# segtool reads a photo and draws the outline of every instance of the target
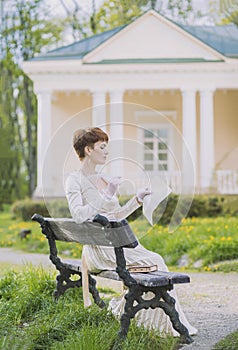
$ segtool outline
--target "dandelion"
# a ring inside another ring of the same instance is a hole
[[[19,227],[15,224],[11,225],[8,227],[8,230],[13,230],[18,228]]]
[[[211,271],[211,268],[207,266],[205,266],[204,269],[206,271]]]
[[[211,239],[209,240],[214,240],[214,236],[211,235],[209,238]]]
[[[224,237],[225,236],[221,237],[221,241],[225,241],[227,239]]]

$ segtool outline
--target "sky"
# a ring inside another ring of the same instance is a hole
[[[92,0],[75,0],[77,1],[71,0],[64,0],[64,2],[68,8],[73,7],[74,2],[76,2],[81,5],[79,6],[86,12],[91,12],[92,6]],[[193,0],[193,6],[195,10],[196,11],[200,10],[202,12],[207,13],[209,8],[209,4],[211,0]],[[51,0],[51,2],[46,0],[48,6],[50,2],[50,4],[51,11],[55,13],[59,13],[60,14],[64,12],[62,5],[60,0]],[[95,4],[97,8],[98,7],[102,4],[104,0],[95,0]],[[219,0],[212,0],[214,2],[219,2]]]

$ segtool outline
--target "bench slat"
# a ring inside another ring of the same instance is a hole
[[[74,242],[85,244],[117,247],[126,246],[137,241],[136,237],[128,225],[124,225],[120,227],[107,228],[96,222],[84,222],[80,224],[75,223],[72,219],[48,218],[44,218],[49,224],[53,232],[56,239],[61,241]]]
[[[130,273],[131,276],[137,283],[146,287],[154,287],[171,285],[181,283],[189,283],[190,279],[188,275],[184,274],[174,273],[169,273],[161,271],[153,271],[155,272],[143,273]],[[116,280],[120,280],[120,279],[116,271],[103,271],[97,275],[100,277],[102,277]]]
[[[187,275],[182,273],[167,272],[161,271],[153,271],[155,272],[141,273],[130,273],[132,277],[136,280],[138,284],[148,287],[154,287],[163,286],[182,283],[189,283],[191,278]],[[97,273],[91,273],[100,277],[121,281],[121,280],[116,271],[112,270],[107,270]],[[81,272],[81,259],[76,262],[73,260],[67,260],[63,262],[68,265],[66,266],[74,271]]]

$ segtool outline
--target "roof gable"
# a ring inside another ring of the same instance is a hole
[[[141,63],[161,63],[198,62],[224,60],[224,55],[230,57],[238,58],[238,29],[235,25],[209,26],[192,26],[175,23],[158,14],[154,11],[149,11],[130,24],[118,27],[113,29],[87,38],[34,57],[31,61],[69,60],[84,60],[84,63]]]
[[[217,60],[223,59],[222,55],[174,23],[165,18],[154,11],[149,11],[111,37],[89,53],[83,59],[84,63],[90,63],[111,62],[114,60],[126,60],[124,61],[139,59],[143,60],[166,59],[186,59]]]
[[[43,60],[66,59],[80,59],[93,50],[98,46],[120,31],[120,30],[126,26],[124,25],[102,33],[94,35],[88,38],[73,43],[69,45],[58,48],[50,51],[44,54],[41,54],[33,58],[32,60]]]

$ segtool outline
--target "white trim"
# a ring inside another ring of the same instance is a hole
[[[146,13],[138,18],[134,21],[122,29],[107,40],[97,47],[92,51],[83,57],[83,62],[87,62],[90,59],[95,55],[101,51],[104,47],[108,46],[120,36],[121,36],[139,23],[149,16],[153,16],[163,23],[182,34],[184,36],[191,40],[217,57],[222,60],[226,61],[226,57],[224,56],[220,53],[191,34],[187,32],[176,24],[162,16],[153,10],[151,10]]]
[[[142,74],[144,73],[148,74],[149,73],[153,74],[158,73],[194,73],[201,72],[206,74],[216,72],[223,73],[238,72],[238,58],[232,62],[207,62],[185,63],[164,63],[158,64],[154,63],[128,64],[94,64],[80,65],[77,60],[73,60],[30,62],[23,62],[22,67],[25,73],[32,77],[32,80],[41,78],[43,73],[44,78],[49,78],[49,74],[57,76],[59,74],[65,78],[69,76],[72,79],[71,75],[78,75],[77,79],[81,79],[83,75],[105,74],[106,73],[114,74],[123,73],[129,74],[138,73]]]
[[[174,90],[189,89],[196,88],[197,90],[212,89],[238,89],[238,63],[236,66],[236,70],[228,72],[217,72],[207,71],[199,67],[200,71],[176,71],[171,70],[171,66],[169,71],[157,70],[154,71],[151,69],[144,72],[142,66],[140,72],[121,72],[117,71],[111,72],[101,72],[100,74],[95,72],[90,74],[85,73],[77,74],[76,72],[73,74],[47,74],[45,73],[29,74],[34,83],[34,91],[40,91],[44,92],[53,91],[67,91],[91,90],[92,88],[96,90],[105,90],[109,91],[116,90],[161,90],[159,89],[168,90],[172,89]]]

